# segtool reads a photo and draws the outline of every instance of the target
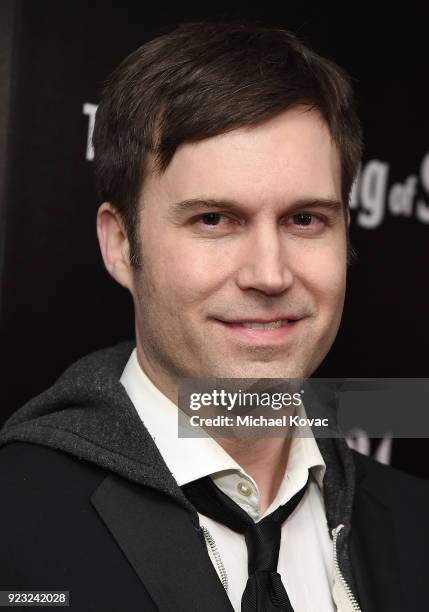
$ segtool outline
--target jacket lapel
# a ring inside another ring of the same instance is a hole
[[[370,477],[363,479],[356,488],[354,508],[352,520],[352,529],[350,535],[350,554],[357,591],[358,599],[364,612],[402,612],[399,588],[399,571],[394,529],[392,517],[390,512],[379,498],[380,494],[381,483],[373,483],[377,486],[372,486]]]
[[[203,609],[207,612],[233,612],[232,606],[209,558],[205,544],[198,533],[189,512],[166,495],[148,487],[140,486],[115,476],[108,476],[95,491],[91,498],[91,502],[95,508],[161,612],[173,610],[180,612],[197,612]]]

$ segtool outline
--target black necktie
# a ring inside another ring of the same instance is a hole
[[[200,513],[222,524],[239,533],[244,534],[248,553],[248,573],[249,577],[242,597],[241,608],[242,612],[294,612],[287,593],[277,570],[282,524],[299,504],[305,492],[308,483],[286,503],[264,518],[256,523],[243,509],[220,490],[208,476],[182,486],[184,494]]]

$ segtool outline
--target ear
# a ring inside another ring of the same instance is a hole
[[[97,219],[97,232],[99,244],[105,267],[110,274],[119,284],[132,291],[132,272],[129,259],[129,244],[122,220],[114,207],[109,202],[105,202],[98,208]]]

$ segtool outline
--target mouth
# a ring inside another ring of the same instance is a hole
[[[288,324],[292,319],[279,319],[277,320],[264,322],[264,321],[260,322],[258,321],[229,322],[229,324],[234,325],[238,325],[242,327],[247,329],[266,330],[277,329]]]
[[[227,321],[216,319],[217,322],[222,325],[224,329],[234,337],[247,343],[256,344],[280,344],[286,340],[294,331],[296,327],[302,319],[297,317],[289,317],[287,318],[280,318],[268,320],[258,319],[245,320]]]

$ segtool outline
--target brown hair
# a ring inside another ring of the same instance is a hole
[[[269,119],[290,107],[303,104],[318,110],[325,120],[341,157],[342,200],[347,207],[352,185],[357,173],[362,154],[362,128],[356,112],[350,79],[343,69],[309,49],[291,32],[281,29],[271,29],[248,23],[202,23],[183,24],[170,33],[157,37],[130,54],[114,71],[105,85],[97,112],[93,140],[95,155],[95,171],[97,190],[102,201],[108,201],[117,209],[123,220],[131,248],[131,261],[137,266],[138,199],[144,177],[146,152],[154,153],[156,171],[161,173],[166,169],[179,145],[187,141],[201,140],[245,126],[251,126]]]

